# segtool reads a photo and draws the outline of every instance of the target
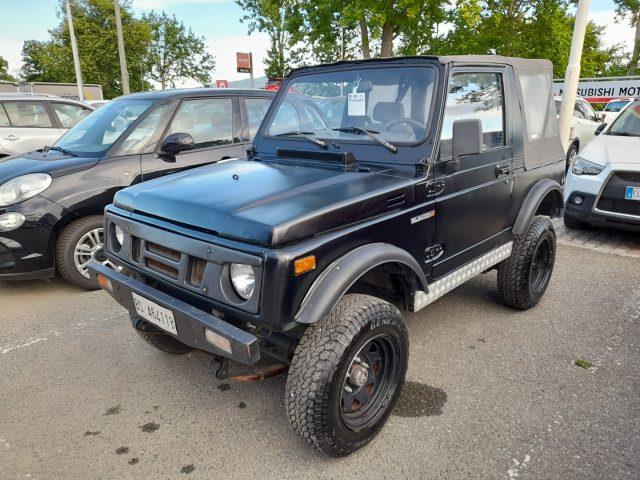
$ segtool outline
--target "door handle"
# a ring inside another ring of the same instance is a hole
[[[511,168],[511,164],[507,164],[500,164],[496,166],[496,174],[498,178],[504,177],[510,175],[512,170]]]
[[[12,134],[6,136],[2,139],[9,141],[14,141],[19,140],[20,137],[16,136]]]

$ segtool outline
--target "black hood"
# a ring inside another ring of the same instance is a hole
[[[54,178],[89,168],[96,164],[100,159],[96,157],[74,157],[55,150],[51,150],[47,152],[36,151],[20,155],[0,159],[0,183],[3,183],[13,178],[32,173],[48,173]]]
[[[366,171],[348,171],[311,165],[253,161],[232,161],[204,167],[147,182],[122,190],[116,194],[114,204],[127,210],[148,214],[174,222],[212,231],[221,236],[269,246],[281,245],[370,218],[398,207],[399,196],[405,206],[412,198],[412,181],[389,168]]]

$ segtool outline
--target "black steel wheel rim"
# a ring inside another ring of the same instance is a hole
[[[346,427],[354,431],[359,431],[374,425],[385,413],[397,387],[400,364],[400,352],[398,343],[396,339],[386,334],[382,334],[368,340],[366,344],[351,358],[342,385],[340,403],[340,412],[342,420]]]
[[[553,245],[551,239],[547,237],[543,237],[539,242],[534,253],[530,269],[530,281],[531,289],[534,294],[538,294],[544,290],[549,280],[551,273],[553,258]]]

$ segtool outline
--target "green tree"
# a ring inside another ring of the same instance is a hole
[[[102,85],[105,97],[111,98],[122,93],[117,47],[113,0],[75,0],[72,4],[72,12],[83,77],[85,83],[94,83]],[[31,40],[25,42],[22,51],[23,60],[22,77],[30,81],[75,82],[75,78],[68,26],[63,0],[59,1],[58,10],[59,26],[49,31],[51,39],[43,42]],[[144,81],[142,70],[143,62],[151,41],[151,29],[148,22],[134,17],[131,10],[129,0],[124,0],[121,6],[121,14],[127,63],[132,91],[147,89],[150,85]]]
[[[159,13],[152,12],[143,16],[143,20],[148,23],[151,28],[152,39],[144,59],[147,71],[147,77],[159,83],[164,90],[167,86],[175,87],[175,83],[179,80],[189,78],[204,84],[211,83],[211,73],[215,66],[214,57],[206,51],[205,39],[196,35],[174,16],[168,16],[165,12]]]
[[[15,78],[8,73],[8,61],[1,56],[0,57],[0,81],[8,81],[15,82],[16,80]]]
[[[631,26],[635,28],[635,34],[631,57],[629,64],[629,73],[634,74],[640,74],[640,0],[614,0],[616,7],[616,21],[622,21],[628,16]]]

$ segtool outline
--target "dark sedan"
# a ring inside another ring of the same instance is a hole
[[[243,156],[273,97],[273,92],[250,90],[220,89],[186,89],[134,94],[114,100],[90,115],[65,134],[55,145],[42,150],[0,160],[0,281],[54,277],[56,270],[70,283],[88,289],[97,288],[85,268],[92,259],[108,265],[103,252],[103,211],[118,190],[143,181],[198,166]]]

